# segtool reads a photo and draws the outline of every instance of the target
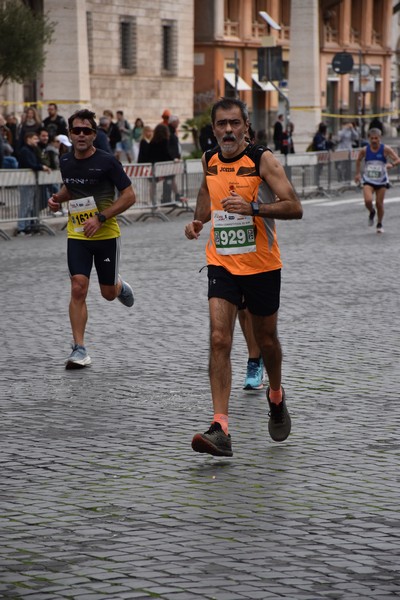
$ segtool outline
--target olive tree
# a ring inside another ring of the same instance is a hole
[[[33,78],[43,69],[46,58],[45,45],[51,42],[56,23],[50,21],[47,15],[34,13],[22,0],[0,0],[0,87],[7,81],[14,81],[20,83]]]

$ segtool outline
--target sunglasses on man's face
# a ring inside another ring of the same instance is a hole
[[[87,136],[97,132],[93,129],[89,127],[72,127],[69,132],[75,135],[79,135],[82,131],[82,133]]]

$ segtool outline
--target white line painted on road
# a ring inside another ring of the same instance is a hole
[[[337,200],[314,199],[312,200],[303,200],[301,204],[313,204],[317,206],[323,206],[328,207],[341,205],[348,204],[364,204],[363,197],[358,197],[356,198],[352,198]],[[385,204],[391,203],[395,203],[400,202],[400,197],[394,197],[392,198],[385,198]]]
[[[363,197],[359,196],[355,198],[350,198],[338,200],[328,200],[325,202],[321,202],[320,206],[334,206],[346,204],[356,204],[360,203],[363,204]]]

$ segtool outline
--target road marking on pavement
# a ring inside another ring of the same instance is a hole
[[[327,207],[348,204],[364,204],[363,197],[358,197],[356,198],[351,198],[334,200],[324,199],[321,198],[317,199],[303,200],[301,204],[313,204],[317,206],[323,206]],[[394,197],[392,198],[385,198],[385,204],[391,203],[395,203],[400,202],[400,197]]]

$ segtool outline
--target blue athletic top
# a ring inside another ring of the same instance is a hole
[[[385,185],[389,182],[386,165],[387,161],[384,152],[384,144],[381,144],[376,152],[372,151],[369,145],[367,146],[366,150],[364,170],[363,178],[363,182],[372,185]]]

